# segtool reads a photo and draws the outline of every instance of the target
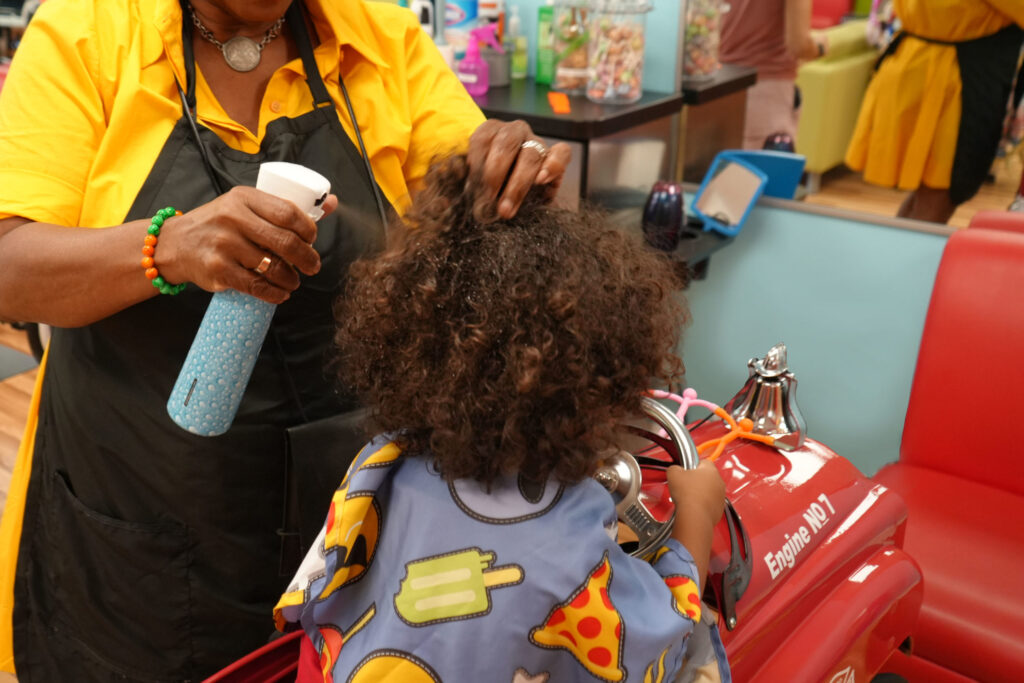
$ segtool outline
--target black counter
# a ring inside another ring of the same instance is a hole
[[[537,84],[531,78],[520,81],[514,81],[507,87],[491,88],[484,96],[473,97],[487,117],[503,120],[523,119],[539,135],[567,140],[587,141],[616,133],[679,112],[683,103],[682,93],[660,93],[644,92],[637,102],[624,105],[599,104],[592,102],[582,95],[569,96],[571,113],[555,115],[547,98],[550,86]]]
[[[711,78],[698,80],[692,79],[684,79],[682,83],[682,95],[684,104],[691,105],[700,105],[753,86],[757,80],[757,68],[728,64],[724,64]]]
[[[685,282],[696,279],[705,279],[710,258],[713,253],[729,245],[735,239],[710,231],[704,231],[701,222],[694,216],[687,216],[687,223],[681,233],[681,238],[675,250],[666,253],[676,266],[680,278]],[[621,229],[627,232],[642,236],[642,211],[639,207],[620,210],[610,214],[611,221]]]
[[[637,102],[625,105],[599,104],[592,102],[582,95],[569,96],[571,111],[567,114],[555,114],[548,100],[549,86],[537,84],[532,78],[513,82],[508,86],[492,88],[485,95],[473,98],[487,117],[503,120],[523,119],[538,135],[583,142],[613,134],[679,112],[684,104],[699,105],[750,87],[756,82],[756,69],[725,64],[712,78],[704,80],[683,80],[681,92],[671,93],[644,92]]]

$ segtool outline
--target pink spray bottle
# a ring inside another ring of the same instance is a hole
[[[489,90],[489,68],[487,62],[480,56],[480,40],[487,43],[500,53],[504,55],[504,50],[496,39],[497,23],[491,23],[474,29],[469,32],[469,38],[465,58],[458,63],[457,74],[470,96],[484,95]]]

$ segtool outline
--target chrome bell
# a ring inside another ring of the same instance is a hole
[[[771,348],[763,359],[753,358],[748,361],[749,378],[740,390],[723,408],[737,420],[748,417],[753,423],[753,432],[775,438],[776,447],[787,450],[799,448],[805,439],[806,423],[795,400],[797,381],[795,375],[788,370],[786,345],[780,342]]]

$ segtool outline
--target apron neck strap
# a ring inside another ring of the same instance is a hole
[[[313,54],[313,48],[302,11],[300,1],[296,0],[289,5],[286,15],[287,24],[293,35],[300,53],[306,75],[307,84],[310,89],[316,107],[333,104],[320,75]],[[182,13],[182,35],[186,80],[185,100],[189,109],[195,112],[196,104],[196,69],[193,42],[193,31],[189,3],[185,0],[179,0]]]
[[[306,76],[306,81],[312,95],[316,108],[327,105],[334,105],[328,93],[314,58],[313,49],[300,2],[296,0],[289,7],[286,13],[287,22],[292,32],[299,50]]]
[[[180,0],[182,16],[182,40],[186,81],[185,101],[190,112],[196,110],[196,97],[195,92],[196,84],[194,50],[192,37],[193,33],[193,27],[190,18],[190,4],[185,0]]]

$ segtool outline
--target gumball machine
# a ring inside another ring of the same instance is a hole
[[[728,10],[728,5],[720,0],[686,0],[685,19],[686,24],[684,42],[683,77],[689,79],[704,80],[713,77],[720,67],[719,54],[722,14]]]

